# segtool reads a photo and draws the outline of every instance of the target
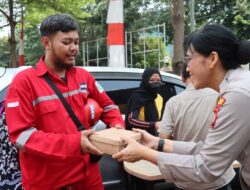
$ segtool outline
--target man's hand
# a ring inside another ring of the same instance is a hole
[[[101,151],[93,145],[90,142],[88,138],[91,135],[95,133],[95,131],[93,130],[84,130],[82,131],[81,132],[81,151],[84,153],[91,153],[97,155],[101,155],[104,153]]]

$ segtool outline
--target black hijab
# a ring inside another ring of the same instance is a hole
[[[155,122],[159,120],[158,112],[155,106],[155,104],[154,100],[157,96],[157,88],[153,88],[152,85],[149,84],[149,80],[153,74],[157,74],[161,77],[159,70],[154,68],[146,68],[142,76],[142,80],[140,84],[140,89],[136,90],[129,99],[127,107],[127,111],[125,117],[126,128],[131,130],[132,126],[129,124],[128,119],[128,115],[132,112],[139,109],[144,106],[145,114],[144,112],[146,122]],[[153,133],[154,129],[149,129],[148,132]]]

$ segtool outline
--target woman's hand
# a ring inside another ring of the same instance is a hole
[[[156,121],[154,126],[156,130],[158,130],[160,125],[160,121],[157,122]]]
[[[119,161],[123,161],[134,162],[142,159],[142,154],[145,148],[147,148],[140,144],[135,140],[131,138],[126,138],[122,137],[123,142],[128,145],[126,147],[126,148],[117,153],[112,156],[113,158],[118,160]]]
[[[141,135],[141,144],[148,147],[152,149],[157,149],[158,144],[159,140],[159,137],[156,137],[150,134],[144,130],[135,128],[133,128],[133,131],[140,133],[141,133],[142,137]]]
[[[142,134],[141,141],[142,144],[140,144],[135,140],[131,138],[128,138],[122,137],[122,139],[127,146],[124,149],[117,153],[112,156],[113,158],[119,160],[117,161],[122,161],[135,162],[142,159],[150,161],[156,164],[157,162],[157,151],[153,150],[152,149],[152,148],[156,149],[158,144],[159,138],[151,135],[144,130],[137,129],[133,129],[133,131],[137,132]]]

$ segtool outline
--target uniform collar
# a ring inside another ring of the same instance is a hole
[[[220,93],[222,94],[227,90],[228,84],[230,80],[230,77],[234,70],[232,69],[233,70],[228,70],[226,73],[224,78],[219,87],[220,87]]]
[[[42,56],[39,61],[37,65],[36,64],[37,76],[42,76],[48,72],[49,74],[54,75],[54,74],[47,66],[44,62],[44,60],[45,56]],[[76,72],[76,68],[74,67],[72,67],[72,68],[66,71],[67,72],[74,72],[74,73]]]
[[[188,90],[190,90],[194,89],[194,87],[192,83],[193,82],[189,82],[186,86],[187,91]]]

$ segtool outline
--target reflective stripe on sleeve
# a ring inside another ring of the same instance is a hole
[[[28,140],[32,134],[34,132],[38,130],[36,129],[32,127],[33,128],[30,128],[22,132],[17,139],[15,144],[17,148],[25,152],[24,147],[25,144]]]
[[[116,105],[111,105],[104,107],[103,112],[107,112],[111,110],[112,109],[118,109],[119,111],[119,107]]]

